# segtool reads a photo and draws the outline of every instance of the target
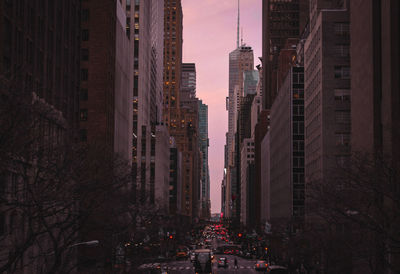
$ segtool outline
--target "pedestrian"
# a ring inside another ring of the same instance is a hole
[[[236,270],[237,268],[237,258],[235,257],[234,262],[234,266]]]

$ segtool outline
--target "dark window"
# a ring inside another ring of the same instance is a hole
[[[84,61],[88,61],[89,59],[89,49],[85,48],[81,49],[81,60]]]
[[[88,89],[81,89],[80,94],[80,100],[83,101],[87,101],[88,99]]]
[[[82,31],[82,41],[88,41],[89,39],[89,30],[85,29],[83,30]]]
[[[89,19],[89,11],[88,9],[84,9],[82,10],[82,14],[81,21],[83,22],[87,22]]]
[[[83,81],[87,81],[88,79],[88,69],[81,69],[81,80]]]
[[[80,112],[80,121],[87,121],[88,117],[88,110],[86,109],[81,109]]]
[[[87,130],[85,129],[81,129],[80,132],[80,139],[82,142],[86,142],[87,140]]]

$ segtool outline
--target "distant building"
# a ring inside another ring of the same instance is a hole
[[[244,226],[248,227],[254,224],[254,180],[249,180],[249,176],[251,179],[251,170],[254,164],[254,140],[251,138],[245,138],[242,143],[240,157],[241,155],[241,176],[240,181],[241,187],[240,191],[241,191],[240,197],[241,201],[240,216],[240,221]]]
[[[234,216],[239,217],[235,215],[237,214],[232,212],[231,205],[233,209],[233,202],[238,195],[237,190],[237,186],[236,175],[231,175],[237,172],[232,170],[235,169],[235,162],[237,150],[235,150],[235,138],[238,115],[238,111],[240,108],[240,101],[244,94],[243,89],[243,81],[244,71],[253,71],[254,67],[253,51],[251,47],[247,46],[241,46],[229,54],[229,86],[228,109],[228,122],[227,145],[227,171],[226,200],[227,202],[225,210],[225,217],[229,218]]]
[[[201,155],[202,160],[201,161],[201,178],[200,193],[201,207],[200,212],[201,210],[201,216],[208,219],[210,216],[210,208],[211,204],[210,197],[210,179],[208,161],[208,149],[209,145],[208,130],[208,107],[205,103],[204,105],[200,99],[199,102],[199,144]]]
[[[259,74],[258,70],[254,70],[250,71],[244,71],[243,80],[243,96],[245,96],[249,94],[256,94],[257,90],[257,86],[259,79]]]
[[[181,90],[188,90],[189,94],[190,94],[190,98],[194,98],[196,95],[196,71],[195,64],[193,63],[183,63],[182,65],[182,69]]]
[[[165,0],[164,3],[164,74],[163,79],[164,83],[163,94],[163,122],[170,128],[177,125],[180,119],[178,110],[180,106],[181,73],[182,69],[182,44],[183,40],[182,35],[183,25],[183,15],[182,11],[181,0]]]

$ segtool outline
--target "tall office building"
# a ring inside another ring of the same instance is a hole
[[[125,31],[126,17],[121,3],[111,4],[104,1],[82,3],[82,13],[87,14],[82,23],[82,40],[81,44],[82,50],[81,77],[80,128],[82,141],[90,143],[99,143],[106,151],[118,153],[126,160],[131,160],[131,138],[126,135],[131,135],[132,129],[131,117],[132,107],[130,103],[132,95],[129,91],[132,87],[132,60],[131,56],[132,46],[131,42]],[[98,17],[106,18],[102,24],[92,24],[90,19]],[[115,35],[105,35],[106,30]],[[110,16],[110,12],[115,15]]]
[[[53,148],[76,141],[78,135],[80,38],[80,1],[23,0],[19,1],[0,1],[1,30],[0,35],[0,106],[1,150],[0,179],[1,187],[0,218],[0,243],[2,247],[0,258],[2,271],[20,273],[49,272],[52,260],[43,256],[43,250],[54,250],[49,235],[37,233],[41,226],[36,214],[44,213],[26,205],[33,204],[31,198],[42,199],[44,184],[46,179],[36,181],[39,188],[30,189],[32,197],[25,187],[35,181],[34,174],[45,177],[48,160],[48,156],[54,154]],[[66,215],[52,212],[52,216],[46,216],[46,224],[53,226],[57,217],[59,222],[65,222]],[[76,256],[72,253],[69,258],[70,266],[76,265]],[[37,151],[45,151],[42,157],[36,153],[34,162],[28,160]],[[45,201],[58,202],[57,197],[51,197]],[[66,234],[74,236],[72,230],[64,229]],[[57,235],[62,239],[66,235],[61,232]],[[43,159],[45,163],[43,167],[38,165]],[[59,259],[64,259],[62,254]],[[34,170],[40,170],[37,174]]]
[[[399,62],[399,18],[400,10],[398,1],[366,1],[354,0],[350,2],[351,23],[350,27],[351,35],[351,45],[350,49],[351,59],[351,98],[352,120],[352,151],[373,153],[381,151],[392,157],[395,162],[400,162],[399,124],[400,120],[398,108],[399,104]]]
[[[208,106],[199,100],[199,143],[201,155],[201,173],[200,196],[201,206],[200,210],[202,218],[209,218],[211,213],[210,212],[210,204],[211,206],[210,197],[210,181],[208,161],[208,149],[209,145],[208,130]]]
[[[156,174],[164,174],[165,170],[157,170],[157,168],[165,167],[167,163],[156,166],[155,159],[161,160],[169,162],[169,155],[156,155],[157,153],[169,153],[169,151],[157,150],[158,146],[157,141],[164,144],[168,142],[170,136],[165,136],[164,131],[161,127],[162,117],[163,84],[162,80],[163,74],[163,64],[164,2],[161,0],[153,0],[149,1],[139,0],[128,1],[126,6],[127,18],[127,33],[134,42],[134,70],[133,75],[134,79],[133,96],[133,129],[132,140],[133,176],[136,181],[135,198],[142,202],[148,202],[156,205],[161,208],[169,208],[164,205],[160,205],[155,201],[161,201],[157,198],[156,189],[165,188],[169,188],[162,179],[158,182]],[[157,132],[164,137],[157,136]]]
[[[132,103],[133,75],[133,44],[126,31],[126,22],[125,3],[118,1],[112,2],[105,0],[82,2],[82,12],[85,16],[81,26],[82,30],[81,39],[82,56],[81,71],[80,128],[82,141],[91,144],[96,144],[103,148],[105,159],[111,160],[116,153],[130,164],[132,160]],[[90,252],[86,249],[80,249],[79,260],[90,260],[97,263],[101,267],[105,267],[106,260],[111,257],[115,244],[116,236],[124,237],[126,235],[113,235],[112,225],[109,221],[111,214],[108,203],[103,203],[91,217],[87,225],[81,232],[81,240],[88,241],[96,238],[102,243],[102,247]],[[104,19],[94,23],[94,18],[100,18]],[[82,273],[87,271],[82,264]],[[131,186],[127,184],[127,190],[131,191]],[[82,205],[83,209],[92,205]],[[106,180],[110,178],[101,178],[98,180]]]
[[[263,35],[262,40],[263,83],[263,108],[270,109],[277,92],[277,80],[278,58],[280,51],[284,46],[288,38],[298,38],[304,29],[308,18],[308,6],[309,0],[296,0],[292,1],[282,0],[263,0],[262,5],[262,31]]]
[[[385,160],[384,165],[398,171],[400,167],[400,97],[399,46],[400,25],[399,21],[400,7],[399,1],[391,0],[383,1],[361,0],[351,0],[350,5],[350,23],[351,42],[350,46],[351,64],[351,150],[356,155],[360,154],[366,156],[378,156],[378,168],[383,167],[379,155],[383,154]],[[396,237],[392,238],[385,232],[373,232],[375,240],[372,244],[374,252],[371,256],[381,273],[398,273],[400,269],[400,259],[396,247]],[[382,189],[392,197],[398,197],[398,179],[390,180],[384,176],[383,180],[372,177],[373,183],[377,182],[382,188],[378,187],[374,195]],[[378,202],[378,208],[385,208],[384,221],[389,216],[398,215],[398,208],[392,198],[384,199],[372,202],[374,208]],[[383,224],[381,214],[373,210],[377,216],[371,218],[377,220],[371,223]],[[395,223],[391,218],[389,229],[397,230]],[[365,178],[367,184],[369,179]],[[368,189],[372,185],[367,185]]]
[[[236,49],[229,53],[229,91],[227,99],[228,121],[228,127],[226,147],[227,158],[225,165],[226,172],[225,201],[225,217],[240,217],[236,214],[237,210],[236,205],[241,202],[235,198],[238,198],[238,190],[237,183],[241,180],[237,178],[237,163],[238,162],[237,156],[238,148],[235,149],[235,138],[238,116],[238,111],[240,108],[240,101],[244,94],[243,88],[244,88],[244,71],[254,71],[254,57],[252,48],[249,46],[239,44],[239,27],[240,19],[239,0],[238,2],[238,15],[237,34]]]
[[[170,129],[174,128],[178,125],[179,121],[180,96],[181,82],[182,58],[182,48],[183,38],[182,34],[183,26],[183,15],[182,11],[181,0],[165,0],[164,5],[164,73],[163,78],[164,82],[163,95],[163,121]]]
[[[310,33],[304,45],[305,97],[305,175],[306,185],[332,179],[332,172],[339,165],[344,165],[348,163],[350,152],[350,134],[351,130],[350,101],[350,62],[349,47],[350,43],[349,12],[343,1],[331,2],[313,1],[310,7]],[[306,209],[307,215],[312,213]]]
[[[302,221],[304,216],[304,201],[305,197],[304,190],[304,71],[303,67],[292,67],[289,71],[282,85],[272,106],[271,112],[270,135],[270,180],[266,182],[270,191],[270,219],[268,220],[273,226],[282,227],[286,227],[288,223],[294,223],[294,221]]]
[[[181,90],[189,92],[190,96],[188,97],[193,98],[196,96],[196,68],[194,63],[183,63],[182,66],[181,86]]]
[[[245,96],[249,94],[256,94],[257,92],[257,87],[259,80],[259,74],[258,70],[255,70],[251,71],[244,71],[243,80],[243,96]]]

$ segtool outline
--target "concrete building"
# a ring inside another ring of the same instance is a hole
[[[350,66],[349,45],[350,41],[349,12],[345,6],[336,6],[334,2],[315,1],[310,7],[310,33],[304,45],[305,95],[305,173],[306,185],[320,182],[331,178],[335,169],[340,165],[344,165],[348,162],[350,153],[350,135],[351,129],[350,106]],[[312,214],[309,210],[306,214]]]
[[[399,129],[400,115],[398,110],[399,102],[399,19],[398,15],[400,11],[398,1],[363,1],[355,0],[350,2],[350,19],[351,45],[349,50],[348,46],[342,49],[351,55],[351,100],[352,120],[351,143],[352,151],[372,153],[380,151],[393,158],[394,162],[399,162]]]
[[[240,105],[241,97],[243,97],[243,80],[244,71],[253,71],[254,67],[253,51],[251,47],[242,45],[229,54],[229,86],[228,109],[228,123],[227,146],[228,166],[226,166],[227,170],[227,188],[228,192],[226,194],[227,205],[233,205],[232,198],[236,196],[237,182],[235,178],[233,170],[234,168],[237,150],[235,150],[235,142],[236,126],[238,118],[238,112]],[[226,208],[225,217],[233,217],[231,210]]]
[[[389,1],[354,0],[350,1],[350,25],[351,41],[350,45],[351,65],[351,150],[354,155],[379,157],[382,153],[388,161],[384,164],[399,171],[400,163],[400,116],[399,107],[400,103],[399,70],[400,59],[399,54],[399,43],[400,25],[399,21],[400,7],[399,1],[387,0]],[[400,255],[396,252],[394,240],[384,239],[383,234],[380,230],[376,236],[379,240],[373,243],[374,252],[373,259],[381,273],[396,273],[400,271]],[[372,273],[365,269],[365,265],[363,261],[358,264],[359,273]],[[390,198],[383,203],[389,208],[394,209],[393,200]],[[398,191],[390,189],[391,197],[397,196]],[[390,215],[396,215],[396,213],[385,210]],[[381,213],[377,219],[381,223]],[[398,186],[392,185],[394,189],[399,189]],[[398,184],[398,180],[394,180],[394,184]]]
[[[106,158],[113,159],[114,154],[118,154],[130,164],[132,160],[132,120],[133,60],[133,45],[126,31],[126,17],[125,2],[111,2],[103,0],[99,1],[82,2],[82,9],[85,13],[90,14],[90,18],[104,18],[95,25],[92,20],[83,21],[81,25],[82,31],[82,40],[81,44],[82,52],[85,53],[84,60],[81,64],[81,92],[87,92],[87,97],[80,102],[80,126],[82,141],[102,147]],[[102,242],[102,247],[93,252],[84,249],[80,250],[79,258],[86,258],[95,262],[101,267],[105,267],[106,258],[110,258],[116,244],[114,235],[110,231],[109,222],[110,212],[106,210],[108,205],[103,204],[102,208],[98,208],[89,221],[87,226],[81,233],[82,240],[88,241],[94,238]],[[131,192],[132,186],[128,185],[126,190]],[[109,178],[101,178],[98,180],[106,180]],[[119,235],[123,237],[130,238],[125,235]]]
[[[54,154],[54,147],[76,144],[79,134],[79,102],[80,25],[80,1],[50,1],[22,0],[20,1],[1,1],[0,8],[1,31],[0,36],[0,103],[1,158],[0,171],[1,194],[0,211],[0,243],[2,247],[0,253],[0,267],[4,272],[27,273],[48,272],[54,260],[43,256],[43,250],[54,250],[49,234],[36,234],[42,223],[35,218],[39,212],[27,207],[33,200],[25,186],[35,182],[36,173],[32,168],[42,161],[44,156],[38,156],[34,164],[28,160],[37,150],[46,150],[46,156]],[[54,226],[56,217],[61,217],[56,221],[65,222],[64,215],[52,212],[46,219],[47,225]],[[75,237],[73,231],[66,229],[58,234],[60,241],[56,243],[62,245],[65,234],[71,239]],[[70,266],[76,265],[76,253],[71,252],[69,258]],[[34,193],[36,199],[44,193]],[[40,127],[41,134],[34,131]],[[65,260],[64,255],[60,255],[60,260]],[[42,169],[38,168],[42,177]],[[52,202],[58,202],[56,197]],[[8,262],[12,263],[7,267]]]
[[[268,189],[270,190],[270,198],[269,202],[270,216],[269,220],[273,226],[281,227],[286,227],[289,222],[296,221],[302,222],[304,217],[304,129],[304,71],[303,67],[292,67],[289,71],[276,97],[271,110],[270,137],[270,177]]]
[[[182,207],[181,209],[182,204],[181,200],[182,196],[181,194],[182,188],[181,178],[182,168],[182,153],[177,149],[174,137],[170,137],[170,170],[169,193],[169,211],[172,216],[182,211]]]
[[[262,40],[263,83],[263,109],[270,109],[277,92],[277,79],[276,75],[278,67],[278,59],[280,51],[284,46],[288,38],[298,38],[303,30],[308,20],[308,8],[309,0],[296,0],[292,1],[280,0],[263,0],[262,5],[262,31],[263,35]]]
[[[208,107],[205,103],[204,105],[200,99],[199,102],[199,143],[202,161],[201,159],[201,163],[202,166],[201,171],[200,197],[201,203],[201,210],[200,208],[202,218],[209,218],[211,213],[210,212],[211,201],[210,200],[210,179],[208,161],[208,149],[209,145],[208,130]]]
[[[131,141],[132,123],[132,105],[128,102],[132,101],[132,95],[129,91],[133,88],[132,75],[133,61],[131,57],[132,45],[125,32],[126,16],[121,3],[105,5],[101,0],[95,3],[89,2],[82,4],[82,9],[90,13],[92,17],[105,17],[104,24],[90,24],[90,20],[82,22],[82,52],[85,52],[81,66],[81,92],[85,94],[80,103],[80,128],[82,140],[91,144],[96,143],[104,147],[106,151],[118,153],[127,160],[131,160]],[[105,28],[116,35],[112,37],[105,35]],[[111,10],[115,17],[112,18],[108,15]]]
[[[170,128],[178,125],[180,119],[179,115],[181,82],[182,58],[182,32],[183,24],[182,26],[183,15],[182,11],[181,0],[165,0],[164,3],[164,74],[163,78],[164,82],[163,95],[163,122]]]
[[[170,146],[169,133],[167,129],[164,125],[156,125],[155,140],[155,144],[154,173],[154,194],[150,192],[150,197],[150,202],[154,204],[158,207],[160,213],[167,215],[169,214],[169,210],[170,200],[169,201],[170,193]],[[151,187],[149,191],[152,191]],[[153,202],[151,199],[155,199]]]
[[[240,180],[241,190],[240,197],[241,201],[240,216],[240,223],[246,227],[250,227],[254,222],[254,206],[254,201],[253,197],[254,191],[254,180],[247,180],[252,176],[248,172],[250,168],[250,164],[254,164],[254,140],[251,138],[245,138],[242,143],[240,157],[241,155],[241,162],[240,166],[241,170],[241,176]]]
[[[260,193],[263,198],[260,202],[260,220],[262,224],[270,223],[271,218],[270,205],[271,196],[270,185],[270,132],[268,131],[265,135],[261,143],[260,150],[262,155],[260,164],[262,168],[260,174],[262,185],[261,183],[260,189]]]
[[[169,136],[163,135],[164,131],[160,128],[162,125],[163,75],[163,47],[164,25],[164,2],[161,0],[155,0],[149,1],[139,0],[127,3],[126,7],[127,11],[127,34],[131,36],[134,43],[134,70],[133,75],[134,79],[133,98],[133,132],[132,139],[133,177],[136,178],[136,198],[141,202],[148,202],[154,205],[157,200],[155,196],[155,189],[162,187],[157,185],[156,174],[163,174],[164,170],[157,170],[154,158],[166,160],[167,162],[159,165],[160,168],[169,164],[169,151],[159,150],[154,149],[159,146],[155,143],[158,141],[164,144],[169,142]],[[158,132],[163,136],[163,140],[155,134]],[[156,155],[157,152],[162,153],[167,153],[167,155]]]
[[[257,92],[257,85],[259,81],[259,74],[258,70],[255,70],[251,71],[244,71],[243,80],[243,96],[245,96],[249,94],[256,94]]]
[[[182,66],[182,70],[181,75],[182,73],[181,86],[181,90],[187,89],[190,94],[190,98],[194,98],[196,95],[196,68],[194,63],[183,63]]]

